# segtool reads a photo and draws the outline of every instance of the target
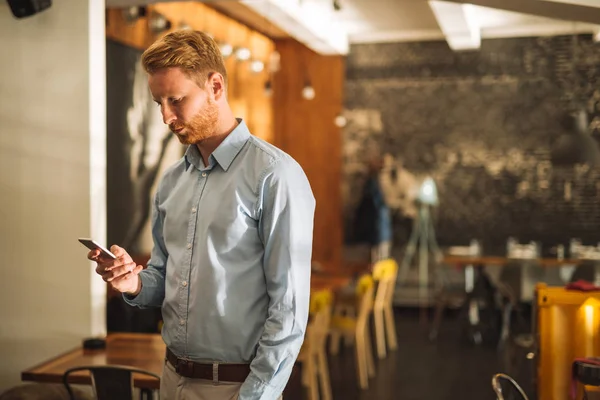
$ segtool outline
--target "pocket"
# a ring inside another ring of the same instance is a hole
[[[165,358],[163,372],[164,374],[164,370],[167,369],[176,374],[175,369]]]

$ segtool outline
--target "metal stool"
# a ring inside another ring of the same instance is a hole
[[[585,386],[591,386],[600,387],[600,358],[592,358],[577,359],[573,362],[572,367],[571,399],[576,399],[577,395],[577,382]],[[584,395],[583,399],[588,399],[590,398],[584,387]]]

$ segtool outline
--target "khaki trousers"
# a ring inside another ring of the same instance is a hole
[[[160,387],[160,400],[237,400],[242,383],[236,382],[220,382],[215,386],[211,380],[195,379],[182,377],[176,373],[174,368],[170,363],[166,362],[164,364]],[[280,396],[279,400],[283,399]]]

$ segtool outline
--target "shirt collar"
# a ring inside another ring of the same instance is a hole
[[[215,160],[219,164],[224,171],[227,171],[235,158],[250,137],[250,133],[245,123],[241,118],[237,118],[238,125],[234,129],[213,152],[209,158],[209,169],[213,165]],[[189,145],[185,154],[186,166],[186,170],[190,164],[195,166],[199,170],[204,169],[204,165],[198,148],[194,145]]]

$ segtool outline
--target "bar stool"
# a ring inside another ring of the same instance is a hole
[[[583,394],[583,400],[587,399],[592,400],[592,398],[586,391],[585,386],[589,386],[600,387],[600,358],[591,357],[589,358],[583,358],[577,359],[573,362],[572,367],[571,399],[574,400],[577,398],[577,383],[584,385]],[[600,398],[600,395],[596,395],[598,396],[593,398]]]

